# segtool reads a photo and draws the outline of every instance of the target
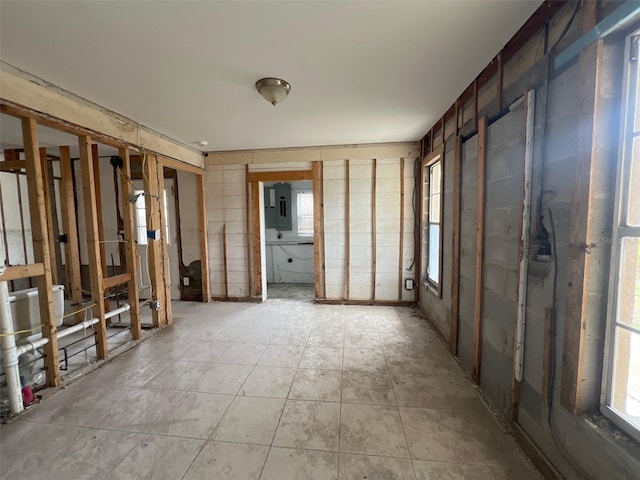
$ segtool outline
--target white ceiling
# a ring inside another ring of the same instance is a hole
[[[350,2],[299,2],[88,1],[0,1],[0,59],[187,144],[207,139],[209,150],[227,150],[419,140],[540,4],[540,0],[481,0]],[[292,84],[292,93],[275,108],[262,99],[254,88],[255,81],[264,76],[282,77]]]

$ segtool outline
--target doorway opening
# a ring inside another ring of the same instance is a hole
[[[267,288],[267,298],[290,299],[313,299],[315,279],[314,260],[314,223],[313,186],[310,180],[287,182],[267,182],[263,183],[264,197],[263,205],[265,220],[262,238],[265,244]]]

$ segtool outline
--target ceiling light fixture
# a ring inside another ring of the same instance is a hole
[[[266,100],[274,106],[284,100],[291,90],[291,86],[287,81],[276,78],[262,78],[256,82],[255,87],[265,100]]]

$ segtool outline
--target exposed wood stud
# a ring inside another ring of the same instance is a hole
[[[478,111],[478,93],[479,87],[477,78],[476,78],[473,83],[473,98],[474,106],[473,110],[474,114],[474,120],[475,128],[477,129],[479,128]]]
[[[253,297],[254,288],[253,283],[253,268],[252,247],[251,249],[253,234],[252,227],[253,223],[252,219],[251,200],[251,183],[245,180],[246,218],[247,253],[248,275],[247,274],[248,294],[249,298]],[[247,163],[245,166],[245,179],[247,179],[249,174],[249,167]]]
[[[227,235],[226,224],[224,224],[222,229],[223,251],[223,257],[224,279],[224,295],[227,299],[229,296],[228,285],[229,281],[228,276],[227,243]]]
[[[135,205],[128,200],[133,193],[131,181],[131,166],[129,150],[126,148],[120,148],[119,155],[123,161],[120,178],[121,178],[121,186],[120,190],[123,212],[123,219],[125,247],[125,259],[127,272],[130,276],[127,286],[130,309],[130,320],[132,328],[131,335],[134,340],[139,340],[141,337],[141,328],[138,283],[138,269],[139,261],[138,252],[135,240],[136,238],[136,230],[134,222],[135,214]]]
[[[22,243],[25,262],[25,265],[29,263],[27,242],[26,241],[26,231],[24,217],[24,211],[22,199],[22,184],[20,176],[16,175],[17,187],[18,204],[20,216],[21,232]],[[32,286],[32,281],[33,280],[29,279],[30,286]]]
[[[580,414],[583,403],[583,390],[585,382],[585,354],[588,320],[593,314],[589,312],[592,294],[588,290],[592,282],[592,267],[598,268],[600,251],[590,251],[588,246],[599,243],[602,230],[598,226],[598,209],[593,208],[594,202],[604,202],[605,198],[594,188],[594,184],[603,183],[602,179],[595,180],[597,175],[606,173],[604,165],[610,157],[606,156],[606,135],[597,135],[607,118],[607,107],[600,97],[603,73],[603,40],[598,40],[581,52],[579,62],[578,104],[576,174],[571,200],[568,226],[569,246],[567,258],[567,286],[565,300],[564,330],[562,352],[562,372],[560,398],[562,406],[574,414]],[[592,18],[585,25],[586,29],[596,13],[586,11]],[[593,2],[585,2],[586,6]]]
[[[52,195],[46,148],[40,147],[39,152],[41,165],[43,192],[45,211],[45,216],[47,223],[47,228],[48,242],[50,250],[51,271],[52,283],[55,285],[59,284],[55,251],[55,244],[53,218],[53,210],[51,201]]]
[[[405,208],[404,204],[405,200],[405,158],[400,158],[400,207],[399,218],[400,216],[399,225],[399,251],[398,292],[398,301],[402,301],[403,293],[403,286],[404,248],[404,232],[405,212]]]
[[[484,284],[483,280],[484,254],[484,244],[486,176],[487,140],[487,117],[482,117],[478,123],[478,143],[477,176],[476,219],[476,237],[475,270],[474,311],[473,350],[473,361],[472,376],[475,383],[480,385],[481,360],[482,356],[483,302]]]
[[[103,270],[100,246],[100,240],[98,228],[98,218],[101,214],[98,210],[95,183],[96,176],[93,170],[94,162],[92,157],[91,138],[87,136],[80,136],[79,140],[83,198],[87,236],[88,255],[91,283],[91,293],[94,304],[93,311],[94,317],[100,320],[94,327],[96,334],[96,347],[98,359],[108,359],[108,351],[105,315],[105,303],[103,299],[104,286],[103,281]]]
[[[314,265],[315,299],[321,299],[326,297],[325,270],[325,262],[324,258],[325,254],[324,243],[324,220],[323,177],[323,165],[321,161],[314,161],[312,165],[313,179],[314,223]]]
[[[99,248],[101,260],[103,278],[108,277],[108,267],[106,255],[106,248],[104,232],[104,223],[102,203],[100,168],[98,144],[91,144],[91,152],[93,167],[95,193],[97,213],[97,220],[99,244]],[[110,301],[105,298],[104,303],[105,312],[110,310]],[[110,323],[109,319],[106,323]]]
[[[22,129],[27,167],[27,181],[28,185],[34,257],[36,263],[41,263],[44,269],[43,275],[36,277],[41,318],[43,322],[42,335],[50,341],[43,348],[45,356],[44,360],[46,371],[47,385],[54,387],[60,385],[60,367],[59,363],[56,320],[54,315],[51,268],[51,254],[48,239],[42,168],[38,144],[37,125],[34,119],[24,118],[22,122]]]
[[[350,216],[350,163],[348,159],[345,162],[345,177],[346,181],[345,194],[345,299],[349,301],[350,287],[350,231],[351,227]]]
[[[165,178],[173,178],[173,192],[175,211],[176,239],[176,243],[178,254],[178,279],[172,280],[179,283],[180,299],[181,300],[185,299],[183,274],[185,267],[183,260],[183,244],[181,220],[180,197],[179,188],[178,171],[171,169],[165,165],[163,169]]]
[[[371,202],[372,200],[371,209],[371,226],[372,238],[371,236],[372,246],[371,250],[372,260],[371,271],[372,277],[371,298],[372,302],[376,297],[376,273],[377,267],[376,228],[377,221],[376,202],[377,176],[377,159],[373,159],[372,172],[372,193]]]
[[[169,247],[168,249],[169,238],[167,238],[167,224],[168,220],[166,216],[167,209],[165,191],[164,166],[161,160],[157,158],[156,165],[156,176],[158,183],[158,204],[160,224],[160,244],[162,255],[160,261],[160,266],[162,273],[161,279],[164,291],[164,299],[165,303],[164,316],[164,321],[165,325],[170,325],[172,321],[171,275],[169,263]]]
[[[252,230],[253,232],[253,240],[252,244],[253,250],[253,269],[254,297],[263,297],[262,284],[262,263],[261,244],[260,211],[260,184],[257,180],[250,183],[251,187],[252,214],[253,220]]]
[[[461,180],[462,158],[462,143],[461,139],[458,135],[455,139],[453,170],[453,219],[452,250],[452,271],[451,290],[452,302],[451,306],[452,312],[450,330],[450,350],[456,357],[458,353],[459,302],[460,274],[460,242],[461,220]]]
[[[149,239],[147,245],[147,252],[149,268],[149,274],[151,282],[151,292],[150,299],[160,301],[159,309],[152,309],[152,322],[155,329],[164,325],[165,311],[164,287],[161,270],[162,257],[162,248],[159,241]],[[156,164],[157,162],[155,155],[146,154],[143,161],[144,183],[146,214],[147,230],[160,230],[158,181]],[[164,237],[164,232],[161,232],[161,237]]]
[[[208,226],[206,208],[206,193],[205,176],[202,172],[196,175],[197,185],[197,206],[199,214],[199,236],[200,246],[201,268],[202,296],[202,302],[209,303],[211,296],[210,288],[209,265],[208,242],[207,234],[208,232]]]
[[[9,281],[18,280],[31,277],[44,276],[44,267],[42,263],[35,263],[37,264],[18,265],[6,267],[6,269],[3,275],[0,275],[0,281]]]
[[[72,172],[72,161],[70,157],[70,148],[67,146],[59,146],[61,179],[60,184],[61,207],[63,231],[66,236],[66,242],[64,243],[67,293],[74,304],[78,304],[82,302],[81,263],[79,249],[79,243],[76,226],[78,221],[74,198],[74,191],[75,187]],[[83,312],[78,312],[75,317],[76,321],[82,321],[84,315]]]

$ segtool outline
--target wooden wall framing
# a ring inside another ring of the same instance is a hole
[[[472,378],[476,384],[480,384],[480,375],[481,371],[483,327],[484,269],[485,219],[486,174],[487,144],[488,123],[486,117],[482,117],[478,123],[477,181],[476,212],[475,271],[474,308],[473,351],[473,357]]]
[[[43,265],[43,275],[35,277],[38,290],[40,311],[43,320],[42,335],[50,340],[44,346],[47,386],[58,386],[60,382],[60,370],[56,332],[57,328],[53,310],[53,302],[51,264],[51,256],[47,224],[43,183],[42,166],[38,144],[37,127],[35,120],[26,118],[21,120],[25,151],[27,179],[29,191],[29,203],[31,218],[34,256],[35,262]]]
[[[323,243],[324,233],[323,222],[320,218],[323,209],[322,166],[317,162],[313,162],[311,170],[250,172],[246,166],[245,173],[248,211],[247,220],[250,288],[249,292],[250,300],[260,301],[266,297],[263,288],[262,253],[261,244],[262,240],[260,192],[260,186],[262,182],[287,182],[305,180],[311,180],[313,185],[314,205],[314,289],[316,299],[321,299],[325,292],[324,279],[324,250]],[[221,300],[232,300],[228,295]]]

